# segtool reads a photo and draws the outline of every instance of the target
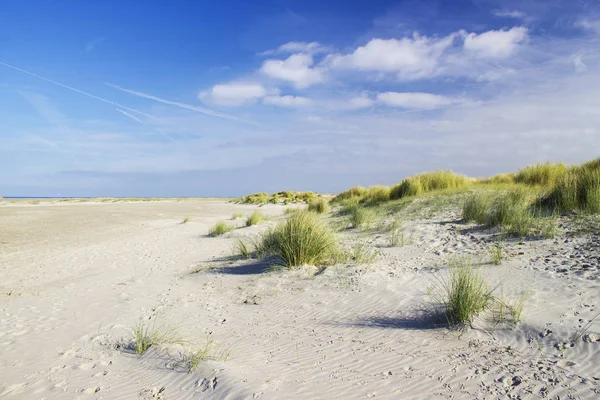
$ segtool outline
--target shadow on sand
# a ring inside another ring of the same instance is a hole
[[[339,326],[355,327],[378,328],[414,330],[433,330],[443,328],[448,328],[448,324],[444,314],[433,310],[419,311],[413,315],[393,317],[381,316],[371,316],[363,318],[353,322],[349,322],[335,323]]]

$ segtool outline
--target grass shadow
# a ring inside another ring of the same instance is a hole
[[[352,327],[375,328],[393,329],[414,330],[434,330],[442,328],[448,328],[449,325],[444,314],[435,310],[419,310],[412,315],[394,317],[380,316],[371,316],[365,317],[353,322],[343,323],[338,323],[337,325]]]
[[[279,267],[269,262],[269,260],[256,260],[250,263],[234,266],[227,266],[216,269],[214,271],[222,274],[237,275],[256,275],[261,274],[279,269]]]

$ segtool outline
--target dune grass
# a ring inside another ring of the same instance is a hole
[[[348,200],[352,198],[360,199],[361,198],[366,194],[367,190],[366,188],[359,186],[355,186],[345,191],[340,193],[333,198],[332,201],[334,203],[339,203],[345,200]]]
[[[368,247],[367,243],[362,243],[356,245],[352,247],[349,256],[349,258],[359,265],[367,265],[372,264],[376,260],[377,256],[377,252],[373,249]]]
[[[272,256],[276,264],[289,268],[293,268],[303,265],[312,265],[321,266],[332,262],[339,252],[337,240],[333,231],[317,214],[304,210],[300,210],[290,215],[288,219],[277,226],[263,233],[255,246],[256,255],[261,258]]]
[[[181,224],[184,224],[190,221],[192,219],[189,217],[185,217],[183,221],[182,220]]]
[[[449,324],[453,325],[458,324],[468,324],[472,323],[475,317],[490,307],[491,302],[494,298],[492,294],[493,289],[489,287],[483,277],[480,269],[473,266],[472,261],[467,257],[458,257],[450,260],[449,264],[448,277],[439,279],[438,296],[438,300],[441,304],[443,308],[443,312]]]
[[[241,213],[234,213],[232,216],[232,218],[233,220],[240,219],[245,217],[245,214]]]
[[[231,231],[235,228],[223,221],[218,221],[209,231],[209,235],[215,237]]]
[[[319,214],[321,214],[326,213],[329,209],[329,204],[327,200],[323,198],[317,198],[310,200],[308,203],[308,211],[315,212]]]
[[[156,319],[151,322],[147,323],[141,320],[134,326],[133,330],[132,347],[138,356],[144,353],[148,349],[153,346],[165,344],[182,343],[183,341],[180,336],[177,327],[170,325],[158,325]]]
[[[492,196],[488,193],[476,192],[467,198],[463,204],[462,217],[465,222],[475,222],[479,224],[484,224],[486,222],[488,211],[493,201]]]
[[[589,213],[600,213],[600,163],[599,159],[587,163],[579,167],[573,168],[563,175],[549,193],[539,200],[538,204],[542,207],[556,212],[581,211]]]
[[[488,250],[489,250],[491,261],[494,265],[499,265],[502,263],[503,255],[503,245],[501,241],[498,242],[493,244],[489,246]]]
[[[247,217],[246,221],[246,225],[247,227],[259,224],[265,219],[264,215],[258,211],[254,211],[251,215]]]
[[[269,194],[265,192],[261,192],[252,194],[233,200],[236,203],[264,205],[270,203],[275,204],[306,203],[312,199],[318,197],[319,195],[311,191],[306,192],[292,191],[283,191],[278,193]]]
[[[531,186],[539,185],[540,186],[550,187],[557,183],[567,172],[568,168],[565,164],[561,163],[556,164],[552,163],[542,163],[528,166],[521,169],[515,174],[514,179],[515,183],[520,183]]]
[[[439,190],[462,187],[467,185],[472,181],[464,176],[456,174],[451,171],[440,171],[427,172],[404,179],[401,183],[393,186],[390,193],[390,199],[394,200],[412,196],[417,196],[426,193]]]
[[[369,187],[363,196],[363,202],[370,204],[374,204],[386,202],[390,200],[390,194],[391,192],[389,187],[384,186],[380,185]]]

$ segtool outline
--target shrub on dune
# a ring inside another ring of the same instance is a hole
[[[290,215],[287,221],[281,223],[276,227],[264,233],[256,246],[256,250],[262,257],[273,256],[278,264],[288,268],[292,268],[303,265],[324,265],[332,261],[338,253],[338,247],[335,235],[328,225],[316,214],[305,210],[301,210]]]

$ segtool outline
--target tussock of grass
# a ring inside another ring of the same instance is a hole
[[[463,187],[469,184],[471,180],[464,176],[456,174],[451,171],[443,171],[439,171],[429,172],[417,175],[407,178],[400,183],[392,187],[390,195],[390,199],[394,200],[412,196],[417,196],[429,192],[446,189]]]
[[[289,219],[281,223],[276,227],[264,233],[256,245],[255,251],[259,257],[273,256],[276,263],[288,268],[293,268],[303,265],[312,265],[321,266],[330,263],[339,252],[336,237],[330,227],[315,213],[302,210],[290,215]]]
[[[247,217],[246,221],[246,225],[247,227],[259,224],[265,219],[264,215],[258,211],[254,211],[251,215]]]
[[[286,208],[284,212],[284,215],[289,215],[294,213],[298,211],[298,209],[296,208]]]
[[[231,231],[235,228],[223,221],[219,221],[214,227],[209,230],[209,235],[215,237]]]
[[[515,183],[515,174],[513,173],[502,173],[493,176],[489,178],[480,179],[476,182],[484,184],[501,185],[506,185]]]
[[[323,198],[317,198],[309,201],[308,206],[308,211],[315,212],[319,214],[321,214],[326,213],[329,209],[329,204],[327,200]]]
[[[361,226],[370,227],[374,222],[377,217],[375,209],[365,207],[361,205],[355,205],[344,208],[341,213],[349,215],[349,223],[353,228],[357,228]]]
[[[152,322],[148,323],[141,320],[134,326],[133,331],[132,346],[138,356],[144,353],[148,349],[153,346],[165,344],[181,343],[182,341],[176,327],[169,325],[157,325],[156,318]]]
[[[474,193],[466,199],[463,205],[462,217],[465,222],[475,222],[479,224],[483,224],[486,222],[487,218],[488,211],[494,199],[487,193],[476,192]]]
[[[519,170],[514,177],[515,182],[531,186],[537,185],[550,187],[559,181],[568,171],[568,167],[562,163],[557,164],[549,163],[543,163],[541,164],[537,164],[525,167]]]
[[[459,257],[451,260],[449,267],[449,276],[445,279],[441,278],[438,290],[440,299],[439,300],[443,307],[444,313],[449,324],[470,324],[477,315],[489,308],[490,303],[493,299],[492,290],[485,281],[481,273],[480,269],[474,267],[470,259],[466,257]]]
[[[180,223],[184,224],[190,221],[192,219],[189,217],[187,217]]]
[[[377,185],[378,186],[373,186],[367,189],[366,193],[363,196],[363,198],[366,203],[373,204],[379,203],[386,202],[390,200],[390,188],[385,186]]]
[[[229,349],[216,344],[211,336],[207,335],[205,344],[192,350],[188,349],[182,354],[182,362],[187,368],[189,372],[194,372],[203,361],[211,360],[224,361],[228,359],[230,354]]]
[[[238,254],[242,257],[246,259],[248,259],[252,258],[254,252],[251,249],[242,239],[238,239],[235,243],[234,248],[234,253]]]
[[[244,218],[246,216],[242,213],[234,213],[232,217],[233,220],[240,219],[240,218]]]

